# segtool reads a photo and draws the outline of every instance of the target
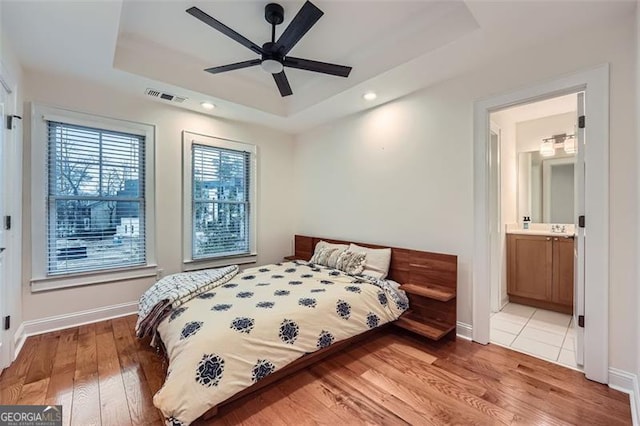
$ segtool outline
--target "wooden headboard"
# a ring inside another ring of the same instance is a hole
[[[438,340],[446,336],[455,336],[457,317],[457,305],[456,301],[457,287],[457,256],[453,255],[427,252],[409,249],[391,247],[391,260],[388,278],[402,284],[401,288],[406,291],[410,302],[410,309],[395,322],[396,325],[433,340]],[[352,242],[332,239],[295,235],[295,259],[308,260],[312,257],[316,244],[322,240],[333,243],[348,244]],[[353,242],[359,245],[371,248],[383,248],[383,246],[365,243]]]
[[[400,283],[427,284],[434,284],[449,288],[456,289],[457,285],[457,256],[453,255],[427,252],[409,249],[391,247],[392,252],[390,268],[388,278]],[[296,258],[308,260],[312,257],[316,244],[322,240],[333,243],[350,244],[350,241],[346,241],[324,238],[295,235],[294,245],[294,254]],[[382,248],[386,246],[356,242],[352,243],[371,248]]]

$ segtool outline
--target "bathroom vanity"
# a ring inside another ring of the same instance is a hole
[[[510,302],[522,304],[569,314],[573,313],[574,275],[574,246],[573,227],[563,232],[553,232],[543,229],[533,229],[529,230],[517,229],[507,230],[507,291]]]

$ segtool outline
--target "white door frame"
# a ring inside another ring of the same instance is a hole
[[[5,105],[9,94],[5,89],[4,85],[0,85],[0,222],[7,208],[7,194],[9,187],[8,183],[10,178],[7,168],[8,162],[6,157],[8,132],[5,129],[4,123],[5,111]],[[4,223],[0,223],[0,256],[0,320],[4,317],[7,313],[9,306],[7,302],[9,277],[7,272],[8,266],[5,253],[8,243],[8,237],[4,228]],[[9,333],[4,329],[4,325],[1,320],[0,323],[0,371],[11,363],[10,350],[11,346],[10,343],[11,339]]]
[[[16,335],[21,328],[20,322],[22,311],[21,301],[22,259],[22,237],[21,233],[22,203],[22,140],[18,137],[22,134],[19,129],[21,125],[20,120],[13,120],[13,130],[7,129],[6,116],[16,114],[19,110],[17,93],[19,89],[16,81],[0,59],[0,89],[6,92],[4,114],[0,119],[0,129],[3,133],[4,139],[4,176],[8,185],[5,189],[5,215],[11,215],[11,230],[5,232],[4,271],[4,282],[2,292],[2,315],[11,315],[11,325],[9,330],[3,330],[4,320],[1,325],[0,332],[2,334],[3,344],[9,352],[6,359],[0,360],[9,363],[13,362],[16,356]]]
[[[489,196],[488,141],[491,112],[516,105],[585,90],[587,124],[585,130],[585,139],[589,146],[585,156],[586,171],[585,182],[586,189],[585,200],[586,232],[589,241],[585,251],[585,323],[584,336],[585,354],[584,371],[587,378],[602,383],[608,383],[609,318],[609,96],[609,63],[508,93],[476,101],[474,105],[474,217],[473,306],[473,340],[486,345],[489,341],[490,293],[491,288],[490,247],[488,234],[489,224]]]
[[[502,291],[502,270],[505,265],[501,255],[502,253],[501,248],[504,243],[504,230],[502,224],[501,176],[502,160],[502,130],[499,125],[492,121],[490,123],[490,133],[497,134],[497,142],[496,151],[493,156],[491,153],[491,146],[489,146],[489,159],[493,158],[497,158],[496,164],[490,164],[490,185],[496,185],[493,189],[496,192],[495,205],[489,207],[495,209],[495,215],[490,214],[489,221],[489,230],[494,239],[490,253],[501,253],[496,256],[490,258],[492,275],[491,286],[491,311],[496,312],[503,308]],[[495,173],[497,182],[491,182],[491,173]]]

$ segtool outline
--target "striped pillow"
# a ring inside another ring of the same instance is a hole
[[[314,254],[310,260],[311,263],[321,265],[328,266],[328,260],[337,249],[328,247],[323,247],[316,250]]]
[[[361,273],[364,269],[365,261],[366,257],[366,253],[362,252],[353,252],[348,250],[341,253],[336,263],[336,268],[340,270],[349,274],[357,274]]]

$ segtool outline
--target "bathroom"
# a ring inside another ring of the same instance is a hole
[[[580,105],[583,101],[582,94],[574,93],[497,111],[491,114],[490,155],[491,164],[489,177],[491,206],[491,267],[494,272],[491,293],[490,342],[580,371],[583,362],[580,330],[573,315],[579,311],[581,293],[577,284],[580,279],[578,253],[580,249],[576,232],[577,213],[583,200],[579,195],[584,192],[584,162],[577,148],[582,141],[578,118],[582,113]]]

